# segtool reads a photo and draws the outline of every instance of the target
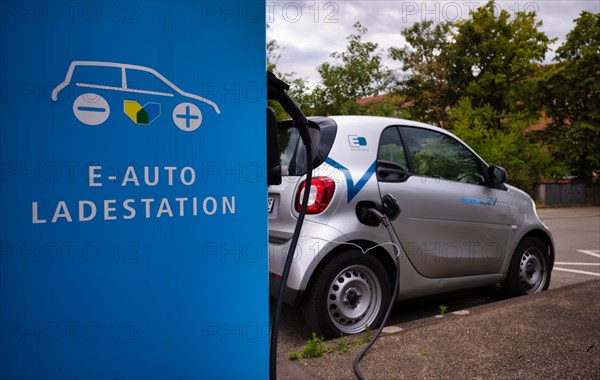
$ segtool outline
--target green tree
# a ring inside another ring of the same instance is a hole
[[[567,36],[566,41],[557,49],[556,64],[549,67],[546,72],[548,78],[546,90],[546,104],[545,111],[552,121],[543,133],[553,155],[556,159],[567,164],[572,175],[578,177],[587,182],[593,182],[600,173],[600,14],[583,11],[575,21],[575,27]]]
[[[391,58],[402,62],[402,70],[410,74],[398,83],[403,93],[412,103],[407,109],[410,118],[419,120],[440,126],[447,125],[449,108],[454,102],[453,92],[448,83],[447,73],[451,43],[451,23],[445,23],[435,24],[431,20],[415,23],[412,27],[404,29],[401,33],[407,44],[400,48],[396,47],[390,48],[389,53]]]
[[[469,18],[455,23],[434,24],[430,21],[424,21],[401,31],[407,43],[406,47],[390,49],[390,57],[401,62],[407,74],[406,79],[400,82],[400,90],[413,104],[412,114],[420,120],[446,127],[451,109],[464,97],[470,97],[474,107],[489,105],[498,112],[492,120],[497,127],[502,126],[501,120],[508,113],[518,113],[537,121],[541,104],[541,77],[538,69],[552,40],[539,30],[541,23],[533,12],[517,12],[513,19],[507,11],[496,12],[497,8],[493,0],[471,12]]]
[[[498,126],[504,125],[501,121],[506,113],[519,113],[523,117],[538,121],[541,104],[541,79],[538,68],[543,61],[549,45],[552,41],[539,29],[543,23],[537,20],[535,12],[517,12],[512,20],[508,11],[503,10],[497,13],[494,0],[472,12],[469,18],[456,24],[455,41],[452,45],[451,61],[448,66],[448,84],[463,97],[469,96],[475,108],[489,105],[498,112],[492,122]]]
[[[334,52],[330,56],[341,63],[337,64],[326,62],[316,68],[321,77],[321,82],[314,89],[312,93],[313,108],[320,114],[338,114],[361,113],[362,107],[355,101],[365,97],[375,96],[387,90],[394,79],[394,73],[382,64],[382,53],[377,51],[378,43],[363,41],[363,36],[367,33],[367,29],[358,22],[354,24],[355,33],[347,37],[348,44],[345,52]]]
[[[278,62],[281,57],[281,51],[280,53],[281,48],[278,43],[275,39],[270,39],[272,40],[267,41],[266,49],[267,55],[266,59],[267,63],[267,70],[276,73],[276,67]],[[269,27],[266,28],[269,29]]]
[[[489,128],[498,121],[497,112],[490,104],[475,108],[470,97],[464,97],[451,111],[451,131],[457,135],[477,152],[488,164],[502,166],[507,170],[509,183],[529,192],[533,191],[533,185],[541,179],[541,175],[564,175],[564,168],[553,160],[544,147],[540,145],[535,137],[530,131],[530,124],[528,118],[522,118],[519,113],[511,114],[501,120],[502,126],[498,128]]]
[[[277,40],[272,39],[267,42],[266,50],[267,52],[267,70],[272,72],[279,78],[291,86],[287,92],[295,102],[299,105],[301,109],[307,109],[311,104],[310,92],[308,90],[308,80],[300,77],[294,72],[279,72],[277,66],[282,55],[282,49]],[[275,111],[278,120],[282,120],[290,117],[283,109],[279,103],[273,101],[269,101],[269,107]]]
[[[470,13],[470,18],[453,23],[436,25],[428,21],[416,24],[402,32],[408,44],[406,48],[391,48],[390,53],[391,57],[402,62],[408,77],[400,83],[400,90],[415,107],[412,113],[417,119],[450,129],[480,153],[488,163],[505,167],[509,173],[509,182],[528,191],[532,190],[532,184],[543,176],[562,173],[561,166],[553,164],[547,151],[540,146],[537,135],[529,130],[539,120],[542,103],[545,74],[540,68],[551,40],[539,30],[541,23],[533,12],[517,12],[513,18],[507,11],[498,11],[493,0]]]
[[[277,71],[277,64],[281,56],[280,46],[276,40],[272,38],[272,40],[267,41],[266,49],[267,55],[266,59],[267,65],[267,71],[269,71],[276,75],[280,75]],[[268,108],[270,108],[274,111],[276,116],[278,120],[285,119],[287,114],[282,107],[278,102],[269,100],[268,103]]]

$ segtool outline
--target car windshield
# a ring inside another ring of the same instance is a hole
[[[300,137],[299,131],[293,126],[290,120],[278,123],[278,135],[282,176],[301,176],[307,173],[307,160],[305,146]],[[309,130],[312,144],[313,166],[317,167],[325,160],[330,151],[334,141],[337,129],[337,125],[330,118],[309,118]]]

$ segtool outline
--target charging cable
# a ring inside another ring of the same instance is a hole
[[[381,211],[374,205],[365,209],[361,210],[364,218],[379,222],[387,229],[391,243],[395,242],[398,244],[393,244],[396,264],[396,277],[394,283],[394,287],[389,306],[378,330],[366,347],[359,353],[354,362],[354,371],[358,380],[365,380],[359,368],[360,362],[367,352],[374,344],[380,335],[384,327],[388,320],[399,290],[400,266],[400,255],[399,248],[400,244],[395,235],[388,216],[391,212],[391,218],[394,219],[400,213],[396,201],[390,194],[383,197],[383,205],[379,207]]]
[[[308,203],[312,178],[312,173],[311,144],[309,139],[308,144],[305,143],[308,158],[307,163],[306,185],[305,187],[301,206],[293,235],[287,255],[279,286],[276,302],[275,311],[272,327],[270,345],[270,379],[277,380],[276,368],[278,329],[280,321],[283,296],[297,244],[298,242]]]
[[[308,127],[308,121],[300,109],[289,96],[285,91],[290,87],[274,76],[271,72],[267,72],[268,92],[268,98],[279,102],[287,113],[292,117],[294,127],[298,129],[300,136],[305,147],[307,162],[306,184],[298,217],[281,276],[276,302],[275,311],[272,324],[270,342],[270,364],[269,371],[271,380],[277,380],[277,372],[276,368],[278,331],[280,320],[283,296],[298,241],[305,216],[311,188],[313,164],[312,145],[311,139]]]

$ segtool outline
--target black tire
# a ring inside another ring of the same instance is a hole
[[[372,255],[366,254],[357,248],[353,248],[336,253],[320,267],[316,271],[309,287],[303,307],[303,311],[306,322],[318,335],[328,339],[337,338],[343,335],[354,334],[364,331],[367,325],[371,328],[377,328],[382,320],[389,304],[391,295],[391,289],[389,277],[383,265]]]
[[[515,251],[512,257],[506,280],[502,283],[502,287],[505,294],[512,297],[530,294],[535,294],[548,289],[550,282],[551,275],[548,249],[544,243],[537,239],[532,237],[526,237],[520,242]]]

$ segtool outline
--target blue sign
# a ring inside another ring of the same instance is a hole
[[[0,188],[0,378],[20,379],[145,378],[268,378],[268,271],[265,156],[265,5],[263,1],[36,2],[4,1],[0,4]]]

